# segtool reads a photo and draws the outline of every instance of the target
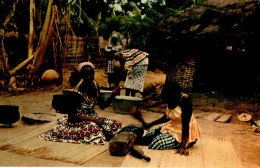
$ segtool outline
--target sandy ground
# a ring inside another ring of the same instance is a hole
[[[229,139],[232,143],[235,150],[244,167],[250,167],[255,168],[260,167],[260,136],[250,133],[251,126],[242,124],[224,123],[219,123],[201,119],[197,119],[204,135]],[[82,165],[71,164],[59,161],[42,159],[34,157],[17,154],[4,150],[0,150],[0,166],[13,166],[18,167],[18,166],[49,167],[77,167],[81,166],[86,167],[120,167],[125,157],[119,157],[111,156],[108,151],[104,152]],[[9,103],[13,105],[18,105],[21,117],[27,113],[35,112],[50,113],[55,115],[54,120],[63,116],[63,114],[56,113],[51,107],[52,95],[61,93],[61,91],[41,90],[42,91],[30,92],[14,96],[10,96],[10,94],[5,93],[1,93],[0,104],[1,105]],[[23,135],[44,125],[45,124],[36,124],[30,125],[24,122],[20,119],[17,123],[13,124],[13,128],[10,128],[6,125],[0,124],[0,144]],[[130,116],[114,113],[114,108],[111,106],[104,110],[100,110],[97,106],[96,110],[101,117],[104,116],[115,119],[125,124],[136,123],[140,123]],[[144,110],[143,115],[148,122],[158,118],[163,114]],[[150,83],[163,82],[166,76],[158,73],[158,77],[150,78],[150,81],[144,85],[149,85]],[[100,85],[106,84],[106,80],[105,75],[101,76],[99,75],[96,79]],[[197,110],[193,113],[201,112]],[[104,157],[107,160],[104,162]],[[148,72],[148,79],[150,72]],[[100,71],[101,75],[102,71]]]

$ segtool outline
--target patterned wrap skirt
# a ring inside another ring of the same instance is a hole
[[[87,121],[83,121],[76,123],[69,122],[67,117],[63,117],[65,118],[58,119],[58,125],[56,126],[51,130],[40,135],[40,138],[50,141],[61,142],[77,143],[90,144],[105,144],[105,140],[109,140],[118,132],[122,129],[122,127],[121,123],[115,120],[107,118],[98,118],[101,122],[102,128],[99,127],[95,122]]]
[[[133,65],[133,70],[129,73],[128,71],[124,87],[128,89],[131,89],[136,90],[140,92],[143,92],[145,76],[148,68],[148,58],[145,58],[144,60],[134,66]]]

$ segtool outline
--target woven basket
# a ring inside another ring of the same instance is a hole
[[[182,90],[182,92],[190,93],[193,87],[193,83],[195,72],[195,61],[192,59],[194,58],[189,58],[185,64],[184,63],[180,63],[178,64],[174,67],[170,67],[168,73],[167,72],[167,77],[166,82],[175,82],[179,83],[180,86]]]

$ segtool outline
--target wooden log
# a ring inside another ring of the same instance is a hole
[[[34,20],[33,22],[35,7],[35,2],[34,0],[30,0],[30,16],[29,29],[29,33],[28,48],[28,58],[30,58],[33,54],[33,49],[34,41],[33,43],[34,29]]]
[[[43,26],[42,30],[40,34],[40,39],[39,39],[37,47],[35,52],[35,56],[33,62],[34,67],[35,65],[36,70],[38,69],[40,65],[43,61],[44,58],[43,58],[39,56],[45,54],[41,53],[44,46],[48,32],[50,24],[51,18],[51,13],[53,0],[49,0],[47,10],[45,17],[44,25]],[[39,55],[38,56],[39,52],[41,54]]]
[[[223,115],[215,121],[218,122],[220,122],[225,123],[229,121],[232,116],[233,115],[227,114],[225,114]]]
[[[110,140],[109,145],[109,151],[111,155],[116,156],[125,156],[129,151],[137,137],[138,136],[134,133],[129,131],[124,131],[117,134]]]
[[[8,74],[10,73],[8,61],[8,55],[6,53],[4,45],[4,38],[2,37],[1,36],[4,36],[4,29],[0,29],[0,37],[1,37],[0,40],[1,38],[0,43],[0,63],[3,63],[4,67],[3,65],[3,73],[7,73]]]
[[[22,62],[10,71],[11,76],[13,74],[20,69],[26,65],[31,61],[33,61],[31,60],[35,57],[34,56],[33,54],[32,56],[28,58]]]
[[[130,150],[130,154],[137,158],[142,159],[142,158],[146,160],[148,162],[150,162],[151,158],[145,155],[143,151],[139,148],[136,146],[132,146]]]
[[[36,65],[35,66],[37,70],[44,61],[46,51],[50,41],[51,35],[52,37],[53,31],[54,21],[57,10],[57,6],[53,6],[52,8],[52,12],[51,21],[50,19],[48,27],[47,29],[48,31],[46,35],[44,34],[45,35],[45,39],[44,39],[45,41],[41,44],[43,45],[40,45],[41,48],[39,56],[39,59]],[[45,31],[44,29],[43,31]]]

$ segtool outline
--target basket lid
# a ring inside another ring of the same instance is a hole
[[[238,117],[239,120],[242,121],[249,121],[252,117],[252,115],[248,113],[241,113]]]

